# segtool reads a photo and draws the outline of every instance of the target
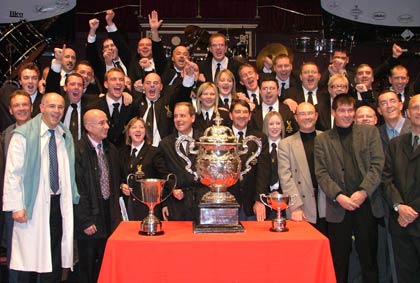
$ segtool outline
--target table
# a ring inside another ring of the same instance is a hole
[[[163,222],[164,236],[142,236],[138,234],[140,223],[136,221],[131,222],[122,222],[108,240],[98,282],[103,283],[172,282],[245,282],[325,283],[335,282],[335,276],[328,239],[306,222],[296,222],[288,221],[287,225],[291,230],[283,233],[270,232],[271,223],[267,221],[263,222],[243,221],[246,233],[222,234],[193,234],[191,222]]]

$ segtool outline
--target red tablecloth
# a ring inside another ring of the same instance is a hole
[[[284,233],[269,232],[270,222],[242,222],[247,232],[234,234],[193,234],[191,222],[163,222],[164,236],[142,236],[138,234],[140,222],[122,222],[108,240],[98,282],[103,283],[168,282],[238,282],[313,283],[317,282],[324,283],[335,282],[335,277],[328,239],[307,223],[299,223],[288,221],[287,225],[291,230]]]

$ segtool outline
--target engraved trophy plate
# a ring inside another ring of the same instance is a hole
[[[239,205],[234,196],[227,191],[227,189],[241,179],[244,174],[248,173],[251,169],[250,163],[258,157],[261,151],[261,140],[254,136],[249,136],[245,137],[242,143],[238,142],[231,129],[222,125],[220,115],[217,113],[215,120],[216,125],[207,128],[204,134],[198,142],[187,136],[180,136],[176,142],[175,146],[177,154],[187,163],[185,169],[204,185],[209,187],[211,191],[204,195],[199,206],[200,212],[199,222],[194,223],[194,233],[229,233],[244,232],[244,228],[239,221]],[[240,155],[247,153],[248,148],[247,143],[251,141],[257,144],[258,150],[249,157],[245,164],[245,168],[241,173],[241,162]],[[188,157],[179,149],[184,141],[190,142],[187,148],[187,154],[193,154],[197,155],[196,162],[196,172],[191,169],[192,163]]]

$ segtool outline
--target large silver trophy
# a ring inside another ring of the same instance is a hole
[[[260,139],[254,136],[246,136],[241,144],[239,143],[232,130],[225,126],[221,125],[222,118],[217,114],[215,121],[216,125],[207,128],[204,134],[197,142],[189,136],[180,136],[176,142],[175,146],[177,154],[184,159],[187,164],[185,168],[188,172],[194,175],[196,180],[200,179],[201,183],[210,188],[210,192],[206,193],[203,197],[199,205],[200,213],[199,221],[194,223],[194,233],[243,232],[244,228],[239,221],[239,205],[232,194],[227,191],[228,187],[234,185],[245,174],[251,170],[250,163],[258,157],[261,151],[261,143]],[[257,146],[257,150],[251,154],[245,164],[245,168],[241,173],[241,162],[240,155],[246,154],[248,150],[247,142],[253,141]],[[192,162],[187,156],[189,154],[197,155],[196,162],[196,171],[191,170]],[[181,150],[181,146],[186,143],[186,155]]]
[[[136,182],[140,183],[140,196],[136,195],[132,190],[131,194],[135,199],[141,202],[146,205],[149,209],[149,213],[147,217],[142,220],[140,229],[139,234],[151,236],[160,235],[164,234],[161,221],[154,215],[154,210],[155,206],[164,201],[172,194],[172,190],[176,187],[176,176],[172,173],[168,175],[166,180],[162,179],[157,179],[147,178],[143,179],[144,175],[141,170],[133,174],[129,174],[127,177],[127,184],[129,184],[129,181],[134,179]],[[165,184],[171,177],[174,178],[174,184],[170,192],[162,199]]]
[[[290,200],[296,195],[288,196],[290,195],[281,194],[276,191],[268,195],[260,194],[260,199],[263,204],[269,207],[277,212],[276,217],[272,221],[272,226],[269,231],[276,232],[286,232],[290,229],[286,225],[286,219],[281,216],[281,212],[286,209],[287,209],[289,205],[293,205],[293,201]],[[263,200],[266,198],[267,202]]]

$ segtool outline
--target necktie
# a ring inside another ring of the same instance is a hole
[[[229,100],[230,99],[226,98],[224,100],[224,107],[229,110]]]
[[[120,61],[116,60],[117,61],[113,61],[114,67],[119,69],[123,70],[121,65]]]
[[[278,177],[278,171],[277,156],[277,152],[276,147],[277,149],[277,145],[276,143],[272,143],[271,145],[272,147],[271,154],[270,152],[271,158],[271,178],[270,185],[273,185],[278,182],[279,178]]]
[[[281,85],[281,94],[282,94],[284,90],[285,92],[285,87],[286,83],[284,82],[282,82]]]
[[[313,104],[314,104],[313,99],[313,92],[311,91],[308,92],[308,97],[307,102]]]
[[[150,101],[150,104],[148,112],[146,119],[147,129],[147,133],[149,140],[153,141],[154,122],[154,115],[155,117],[154,108],[154,101]]]
[[[399,99],[399,101],[403,102],[402,101],[402,94],[401,93],[397,93],[397,95]]]
[[[74,141],[78,140],[79,139],[78,130],[78,115],[77,104],[73,103],[72,102],[71,106],[73,109],[71,114],[70,123],[70,131],[73,137]]]
[[[111,117],[111,122],[114,127],[118,122],[119,118],[119,107],[120,103],[113,103],[113,111]]]
[[[210,112],[206,112],[205,115],[205,119],[208,124],[210,122],[209,113]]]
[[[391,128],[390,134],[391,132],[390,140],[398,136],[399,136],[399,135],[398,131],[394,128]]]
[[[109,170],[107,162],[102,148],[102,144],[98,144],[97,149],[98,164],[100,171],[100,186],[103,199],[107,200],[110,196],[109,172]]]
[[[239,131],[238,134],[239,138],[238,136],[238,142],[241,143],[243,142],[244,134],[242,131]]]
[[[133,168],[135,164],[134,163],[134,159],[135,161],[137,149],[135,148],[133,148],[130,156],[130,169],[132,169]]]
[[[269,112],[273,111],[273,106],[269,106]]]
[[[252,95],[252,100],[253,102],[256,106],[260,104],[258,104],[257,95],[255,93],[252,93],[251,97]]]
[[[413,148],[413,152],[416,151],[417,148],[419,144],[419,136],[417,135],[414,136]]]
[[[217,67],[215,73],[214,78],[215,80],[217,76],[221,69],[221,63],[217,63]]]
[[[58,166],[57,151],[57,147],[55,137],[55,130],[50,129],[47,131],[49,131],[51,135],[49,141],[49,169],[50,187],[53,193],[56,194],[59,189],[59,179]]]
[[[137,149],[135,148],[133,148],[131,153],[131,157],[132,159],[136,157],[136,155]]]

